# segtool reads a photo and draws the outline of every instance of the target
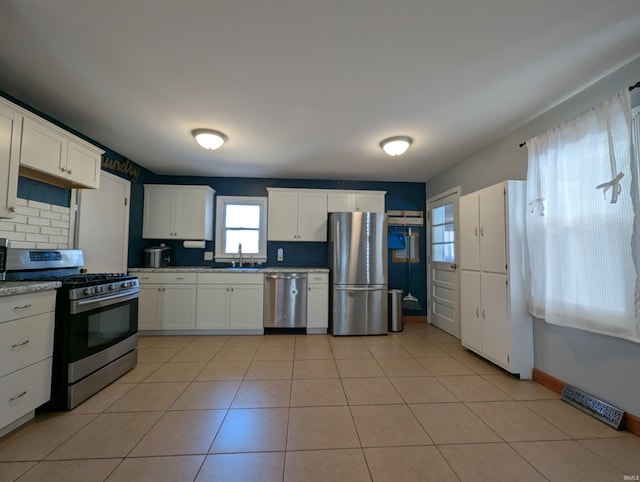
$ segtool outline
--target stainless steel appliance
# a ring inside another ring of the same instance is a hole
[[[287,273],[265,273],[263,316],[264,328],[292,329],[297,328],[305,329],[307,324],[306,312],[307,308],[307,273]]]
[[[0,280],[4,280],[6,275],[6,254],[8,247],[8,240],[5,238],[0,238]]]
[[[134,367],[137,362],[137,330],[139,285],[136,277],[119,274],[80,274],[80,267],[84,265],[82,252],[78,250],[7,249],[7,279],[12,281],[41,280],[56,280],[63,284],[57,291],[51,399],[46,408],[59,410],[73,408]]]
[[[168,266],[170,262],[171,256],[171,248],[162,244],[159,246],[149,247],[144,250],[145,254],[145,267],[150,268],[160,268]]]
[[[328,254],[331,282],[331,328],[333,335],[369,335],[386,334],[388,326],[388,310],[387,267],[388,263],[387,240],[387,219],[385,213],[351,212],[330,213],[329,222],[329,250]]]

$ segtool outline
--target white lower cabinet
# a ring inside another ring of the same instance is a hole
[[[146,273],[139,276],[140,286],[138,314],[138,330],[195,330],[196,284],[196,275],[192,273]]]
[[[55,290],[0,298],[0,374],[0,436],[4,435],[29,419],[33,417],[35,409],[50,400],[55,312]]]
[[[307,315],[307,333],[326,333],[328,328],[328,312],[329,300],[328,277],[328,273],[309,273],[308,278]]]
[[[246,273],[203,273],[198,275],[198,289],[196,314],[196,329],[201,330],[262,330],[264,278],[262,274]]]

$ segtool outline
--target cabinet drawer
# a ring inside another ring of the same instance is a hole
[[[183,284],[196,283],[197,277],[197,273],[180,273],[170,272],[162,273],[157,272],[153,273],[133,273],[138,277],[141,284],[147,284],[151,283],[160,284]]]
[[[264,281],[263,273],[200,273],[198,276],[198,284],[257,284],[262,285]]]
[[[328,281],[329,277],[328,273],[308,273],[308,283],[311,284],[328,284]]]
[[[50,393],[52,362],[51,357],[42,361],[0,378],[0,427],[3,427],[23,416],[46,402],[50,399]]]
[[[44,292],[27,294],[0,298],[0,324],[4,322],[27,317],[43,313],[55,311],[55,307],[56,291],[46,291]]]
[[[0,377],[52,356],[54,327],[54,313],[45,313],[34,316],[0,324]]]

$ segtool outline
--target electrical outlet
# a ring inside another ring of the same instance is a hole
[[[207,251],[205,251],[204,254],[204,260],[207,261],[212,261],[213,259],[213,252]]]
[[[278,248],[277,253],[277,261],[282,262],[283,260],[283,248]]]

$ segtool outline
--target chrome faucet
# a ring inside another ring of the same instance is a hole
[[[243,266],[243,260],[242,245],[240,242],[238,245],[239,263],[239,267],[242,268]]]

